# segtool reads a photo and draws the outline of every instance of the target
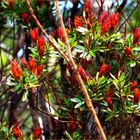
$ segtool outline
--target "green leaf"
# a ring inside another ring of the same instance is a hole
[[[136,61],[130,61],[129,64],[131,68],[136,66]]]
[[[76,39],[76,35],[74,35],[74,37],[70,39],[70,42],[69,43],[71,47],[76,46],[77,42]]]
[[[76,30],[84,35],[89,31],[87,28],[82,27],[78,27],[77,29],[76,27]]]
[[[139,51],[140,51],[140,47],[136,47],[132,48],[132,50]]]
[[[125,83],[125,73],[123,72],[119,78],[119,81],[121,85],[121,87],[123,87]]]
[[[91,56],[95,57],[96,55],[94,51],[92,50],[89,51],[89,52]]]
[[[104,77],[106,76],[103,76],[99,79],[98,84],[101,85],[103,84],[108,80]]]
[[[81,103],[82,101],[80,99],[76,98],[69,99],[72,100],[70,101],[77,103]]]
[[[110,73],[110,75],[117,83],[118,81],[118,80],[114,75]]]
[[[19,93],[23,90],[22,89],[21,85],[17,84],[15,84],[15,86],[13,88],[13,92]]]
[[[64,132],[66,136],[68,139],[69,140],[73,140],[73,139],[70,134],[66,131]]]
[[[85,101],[79,103],[74,107],[75,109],[81,107],[85,102]]]
[[[23,102],[27,100],[28,95],[28,91],[27,91],[23,94],[22,99]]]

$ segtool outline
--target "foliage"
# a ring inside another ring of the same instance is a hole
[[[6,88],[10,89],[6,91],[5,95],[0,90],[0,96],[5,100],[11,100],[11,113],[9,109],[9,114],[13,115],[12,121],[10,125],[10,131],[7,125],[1,121],[0,133],[0,137],[11,139],[13,138],[13,128],[17,123],[16,130],[20,131],[19,124],[24,128],[23,133],[23,139],[28,138],[33,138],[37,139],[44,135],[45,139],[83,139],[100,138],[97,134],[96,127],[88,109],[86,105],[86,100],[79,88],[79,84],[76,80],[77,76],[73,70],[71,63],[69,63],[53,48],[53,44],[65,54],[68,56],[68,51],[66,47],[65,40],[66,38],[61,27],[58,22],[57,15],[54,9],[54,3],[50,1],[31,1],[31,5],[36,15],[42,26],[46,29],[52,40],[51,44],[48,38],[45,37],[30,15],[25,1],[20,0],[9,3],[4,0],[1,3],[5,17],[4,26],[7,21],[12,21],[14,30],[17,34],[19,32],[23,34],[19,37],[22,41],[19,42],[19,47],[9,50],[13,52],[13,57],[11,53],[10,65],[3,73],[3,77],[8,75]],[[76,64],[78,73],[79,73],[84,83],[102,126],[108,139],[112,138],[116,139],[127,138],[137,139],[140,132],[139,127],[137,125],[140,115],[140,82],[139,77],[140,57],[139,53],[140,49],[140,27],[135,28],[134,32],[126,33],[122,32],[118,27],[122,26],[119,20],[121,18],[121,13],[101,12],[99,18],[95,17],[91,7],[90,1],[87,1],[82,9],[84,13],[79,16],[75,15],[74,19],[67,18],[66,27],[67,39],[68,37],[72,56]],[[29,119],[22,116],[21,108],[23,108],[23,112],[32,112],[29,116],[33,121],[33,126],[29,132],[25,130],[28,129],[28,124],[25,122]],[[2,62],[0,62],[0,67],[4,66],[8,60],[2,55]],[[14,47],[17,40],[17,36],[12,37]],[[40,117],[43,122],[42,127],[38,121]],[[17,138],[21,137],[22,133],[21,131],[17,136]],[[4,38],[6,34],[2,33],[2,38]],[[30,110],[24,107],[29,106]],[[12,108],[12,104],[15,104],[14,108]],[[57,133],[58,133],[62,136],[58,137]],[[11,27],[7,25],[9,29]],[[53,24],[51,28],[51,23]]]

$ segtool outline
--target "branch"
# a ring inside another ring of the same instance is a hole
[[[67,49],[68,56],[73,70],[75,73],[76,80],[79,85],[79,88],[83,94],[86,104],[97,126],[97,130],[98,132],[101,136],[103,140],[106,140],[106,137],[102,127],[98,118],[96,112],[94,108],[91,100],[86,89],[82,79],[78,71],[77,72],[77,67],[75,62],[74,61],[71,53],[71,49],[69,45],[69,40],[66,33],[65,27],[63,22],[62,15],[61,15],[58,3],[58,0],[56,0],[56,7],[60,23],[64,34],[65,40],[66,45]]]

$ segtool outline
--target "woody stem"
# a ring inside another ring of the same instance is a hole
[[[102,127],[98,118],[96,112],[94,108],[91,100],[86,89],[82,79],[81,76],[77,70],[77,66],[73,58],[71,53],[71,49],[69,44],[69,40],[67,36],[66,31],[62,17],[62,15],[61,15],[58,3],[58,0],[56,0],[56,7],[60,23],[64,34],[65,40],[66,45],[67,49],[68,56],[71,64],[70,64],[76,76],[75,75],[77,83],[79,84],[79,88],[83,94],[86,104],[97,126],[97,130],[98,132],[101,136],[103,140],[106,140],[106,137]]]

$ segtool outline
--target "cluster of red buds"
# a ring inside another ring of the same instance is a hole
[[[17,139],[22,138],[22,134],[23,135],[18,125],[19,124],[15,124],[12,130],[13,136],[17,138]]]
[[[41,63],[37,68],[36,60],[32,58],[30,58],[28,62],[24,59],[26,58],[22,58],[21,61],[23,67],[25,68],[29,68],[31,71],[36,77],[40,76],[40,75],[43,70],[43,66]]]
[[[108,107],[112,110],[113,110],[113,104],[112,100],[110,96],[106,97],[106,102],[108,103]]]
[[[114,30],[118,24],[119,20],[119,14],[118,13],[112,14],[113,13],[108,13],[104,11],[101,15],[99,21],[102,26],[101,31],[102,34],[104,34],[108,32],[110,29],[110,31],[114,31]]]
[[[140,89],[139,88],[135,88],[134,93],[134,104],[138,104],[140,101]]]
[[[105,75],[112,70],[112,69],[111,65],[103,64],[102,65],[99,71],[99,77],[103,76],[104,75]]]
[[[30,32],[30,36],[33,42],[38,45],[39,55],[41,58],[44,54],[45,42],[45,41],[43,37],[39,37],[38,32],[39,31],[35,28],[33,29],[31,29]]]
[[[33,130],[33,135],[35,139],[38,139],[42,134],[42,129],[41,128],[37,128]]]
[[[22,19],[26,25],[28,25],[30,21],[29,16],[29,14],[25,12],[26,13],[22,13],[21,16]]]
[[[76,28],[84,26],[83,25],[82,18],[79,16],[75,16],[74,23],[74,24]]]
[[[50,5],[50,1],[48,0],[36,0],[36,2],[39,8],[41,8],[44,2],[44,5],[45,3],[48,8]]]
[[[11,67],[11,73],[14,78],[19,79],[21,78],[22,74],[22,70],[18,65],[18,63],[14,60],[13,59],[10,63]]]
[[[126,56],[127,54],[130,58],[131,57],[133,56],[133,52],[132,52],[131,48],[130,48],[126,46],[125,49]]]
[[[140,27],[137,27],[134,31],[133,39],[133,43],[139,45],[140,45]]]
[[[9,8],[12,9],[13,9],[14,4],[14,0],[9,0]]]
[[[132,83],[130,87],[130,91],[134,91],[134,96],[133,100],[134,104],[138,104],[140,100],[140,89],[138,88],[137,87],[138,83],[139,82],[136,81],[132,82]]]

